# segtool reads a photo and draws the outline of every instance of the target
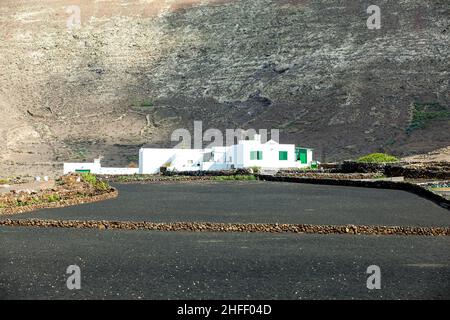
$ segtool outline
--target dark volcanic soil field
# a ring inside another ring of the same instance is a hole
[[[118,185],[119,197],[112,200],[59,209],[51,209],[17,215],[10,217],[2,217],[15,219],[32,218],[77,220],[107,220],[130,221],[173,222],[282,223],[307,224],[343,224],[411,226],[450,226],[450,212],[427,200],[405,191],[333,186],[322,186],[302,184],[259,182],[205,182],[201,183],[132,184]]]

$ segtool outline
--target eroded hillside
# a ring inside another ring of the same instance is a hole
[[[362,1],[310,0],[185,0],[181,1],[145,0],[64,1],[60,0],[1,0],[0,6],[0,106],[2,113],[0,128],[1,169],[8,174],[43,173],[57,169],[61,161],[89,159],[103,154],[105,163],[124,166],[133,161],[140,145],[170,145],[170,133],[177,128],[192,128],[194,120],[202,120],[204,128],[279,128],[282,141],[314,147],[320,160],[338,160],[376,151],[390,152],[400,156],[426,152],[450,145],[450,8],[448,0]],[[383,27],[379,30],[368,30],[366,7],[376,3],[381,9]],[[82,28],[68,29],[67,21],[70,16],[66,11],[72,4],[80,7]]]

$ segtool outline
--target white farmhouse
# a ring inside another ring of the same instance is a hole
[[[139,158],[139,174],[154,174],[159,172],[161,167],[165,167],[170,171],[199,171],[235,169],[257,167],[270,169],[310,167],[312,163],[313,150],[308,148],[296,148],[294,144],[280,144],[273,140],[262,143],[259,135],[255,135],[254,140],[242,140],[234,145],[223,147],[214,147],[207,149],[164,149],[144,148],[140,149]]]
[[[240,140],[236,145],[216,147],[204,149],[141,148],[139,152],[139,168],[110,168],[102,167],[99,158],[92,163],[64,163],[64,174],[79,172],[84,173],[115,175],[152,174],[159,173],[162,167],[166,168],[170,171],[208,171],[258,167],[264,169],[299,168],[312,166],[313,160],[313,150],[309,148],[299,148],[292,144],[280,144],[273,140],[263,143],[261,141],[260,135],[255,135],[254,140]]]

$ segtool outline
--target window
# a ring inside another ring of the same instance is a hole
[[[250,154],[250,160],[261,160],[263,159],[262,155],[262,151],[251,151]]]
[[[288,160],[288,152],[286,151],[279,151],[279,160]]]

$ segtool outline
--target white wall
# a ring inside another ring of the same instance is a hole
[[[299,164],[296,160],[295,151],[295,145],[291,144],[280,144],[269,142],[261,145],[258,141],[241,141],[238,150],[238,158],[241,159],[237,167],[251,167],[255,166],[265,168],[294,168],[299,166]],[[251,160],[250,155],[251,151],[262,151],[262,160]],[[288,159],[283,161],[279,160],[279,151],[286,151],[288,154]]]
[[[201,170],[206,171],[225,170],[231,169],[231,163],[229,164],[217,162],[210,161],[212,162],[203,162],[201,166]]]
[[[308,166],[310,166],[312,164],[313,160],[313,151],[312,149],[308,149],[307,154],[307,158]]]
[[[170,164],[167,170],[188,171],[195,171],[201,169],[201,164],[203,161],[203,157],[204,151],[200,149],[158,149],[142,148],[140,151],[140,159],[139,174],[155,174],[159,172],[161,167],[166,164]]]
[[[232,146],[225,146],[223,147],[214,147],[210,150],[214,153],[214,162],[223,163],[229,163],[227,164],[233,163],[233,153]]]

